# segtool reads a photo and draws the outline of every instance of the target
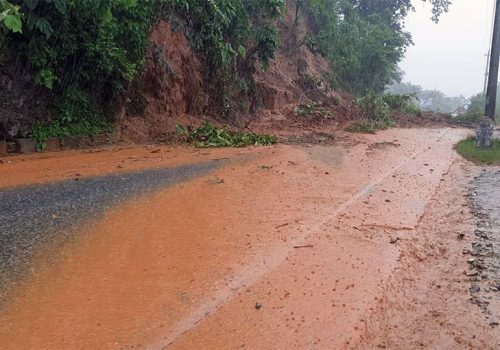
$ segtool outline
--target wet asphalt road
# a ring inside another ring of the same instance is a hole
[[[52,242],[70,237],[72,232],[81,225],[94,222],[100,218],[104,211],[122,201],[144,195],[160,188],[170,186],[195,177],[206,174],[222,165],[223,161],[213,161],[209,162],[172,168],[150,170],[84,179],[76,179],[47,184],[0,190],[0,304],[7,284],[21,277],[28,267],[33,256],[37,252],[49,248]]]

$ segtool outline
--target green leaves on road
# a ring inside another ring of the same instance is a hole
[[[230,130],[228,127],[218,128],[211,123],[207,122],[198,128],[194,129],[177,125],[176,130],[177,135],[181,137],[186,141],[194,144],[195,147],[203,148],[216,147],[243,147],[253,145],[261,146],[270,145],[277,143],[276,137],[265,134],[248,133]]]

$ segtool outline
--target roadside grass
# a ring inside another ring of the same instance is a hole
[[[455,150],[462,156],[466,159],[476,164],[487,165],[500,165],[500,140],[496,139],[494,141],[492,148],[480,148],[478,149],[475,145],[475,137],[470,137],[455,144]]]

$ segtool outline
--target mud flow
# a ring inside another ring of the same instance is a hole
[[[470,255],[486,266],[477,275],[467,276],[463,271],[470,271],[463,250],[473,252],[479,242],[496,254],[495,227],[480,228],[489,238],[473,238],[475,220],[468,208],[467,187],[470,182],[481,199],[477,206],[489,225],[498,225],[498,195],[486,189],[498,185],[498,174],[486,172],[472,181],[478,170],[460,159],[452,146],[467,135],[467,130],[444,128],[436,129],[390,129],[374,135],[356,135],[334,145],[283,145],[221,150],[197,150],[179,147],[105,149],[95,153],[69,152],[50,157],[35,156],[13,157],[1,167],[0,196],[13,204],[2,207],[0,232],[10,243],[1,249],[0,266],[17,272],[3,275],[9,283],[0,314],[0,349],[330,349],[500,349],[498,327],[492,327],[496,292],[487,288],[495,287],[497,270],[494,256]],[[489,301],[487,314],[470,301],[471,277],[478,279],[481,300]],[[28,202],[33,209],[21,218],[16,207]]]

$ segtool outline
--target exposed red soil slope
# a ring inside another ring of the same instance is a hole
[[[128,99],[127,106],[147,104],[144,111],[136,111],[126,108],[120,123],[125,136],[137,142],[165,140],[172,139],[176,123],[195,125],[201,124],[203,120],[221,120],[210,110],[208,94],[204,89],[203,66],[190,46],[183,32],[174,32],[169,24],[162,21],[153,32],[150,39],[152,45],[148,53],[146,68],[136,93]],[[251,128],[258,124],[274,124],[282,122],[284,127],[288,127],[288,119],[293,116],[293,110],[297,105],[314,101],[329,109],[337,122],[359,117],[357,110],[349,96],[330,89],[325,75],[332,69],[324,58],[312,53],[304,42],[304,38],[309,29],[308,23],[301,19],[295,27],[295,9],[292,1],[287,1],[287,13],[278,23],[281,34],[281,46],[267,70],[263,70],[258,63],[254,76],[256,92],[255,101],[248,105],[249,110],[234,118],[239,127],[246,125]]]

